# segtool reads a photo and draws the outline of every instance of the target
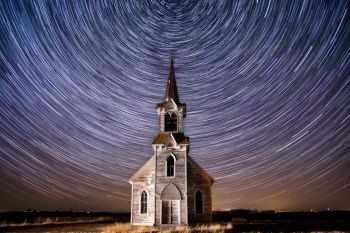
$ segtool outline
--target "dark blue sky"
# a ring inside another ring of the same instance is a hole
[[[213,189],[213,209],[250,208],[283,210],[334,209],[350,209],[350,1],[261,1],[167,1],[145,0],[135,1],[35,1],[5,0],[0,2],[0,191],[0,209],[92,210],[129,211],[130,187],[126,180],[152,156],[151,142],[158,129],[155,105],[163,100],[171,55],[175,60],[175,70],[180,98],[189,107],[184,129],[191,141],[190,155],[216,179]]]

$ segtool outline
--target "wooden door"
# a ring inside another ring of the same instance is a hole
[[[162,201],[162,224],[170,224],[171,222],[171,201]]]
[[[174,224],[179,224],[179,201],[175,200],[174,200],[172,201],[171,202],[171,223]]]
[[[179,201],[177,200],[174,200],[170,201],[162,201],[162,224],[179,224]]]

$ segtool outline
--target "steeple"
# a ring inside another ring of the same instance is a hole
[[[159,118],[159,131],[169,133],[183,133],[184,128],[183,121],[186,116],[186,104],[180,103],[176,83],[174,68],[174,62],[172,57],[171,61],[168,79],[166,86],[165,98],[163,102],[157,104],[157,111]]]
[[[171,62],[169,74],[166,90],[165,97],[165,101],[170,101],[171,98],[176,104],[180,104],[178,94],[176,83],[174,68],[174,62],[172,57]]]

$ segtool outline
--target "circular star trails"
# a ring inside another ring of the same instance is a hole
[[[162,101],[171,57],[175,57],[175,70],[180,98],[189,107],[184,129],[191,141],[190,155],[217,180],[213,187],[213,204],[215,209],[247,208],[289,210],[316,208],[350,209],[350,142],[350,6],[347,0],[329,1],[209,1],[134,0],[130,1],[39,1],[5,0],[0,2],[0,182],[0,209],[33,209],[130,211],[130,186],[127,181],[152,155],[151,143],[159,128],[155,105]]]

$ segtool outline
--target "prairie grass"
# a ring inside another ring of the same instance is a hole
[[[227,232],[227,231],[232,229],[233,227],[231,223],[226,224],[228,225],[212,224],[207,225],[187,226],[162,227],[144,226],[133,226],[128,223],[116,223],[112,225],[110,225],[101,229],[103,233],[146,233],[144,232],[151,233],[155,233],[159,232],[168,233],[202,233],[206,232],[213,233],[222,233]]]

